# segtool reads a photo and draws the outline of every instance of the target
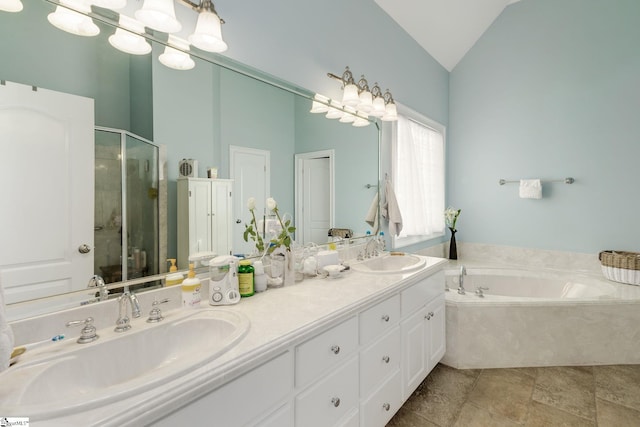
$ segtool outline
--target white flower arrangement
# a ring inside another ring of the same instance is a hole
[[[448,207],[444,212],[445,222],[448,228],[449,228],[454,231],[456,231],[456,223],[459,216],[461,212],[461,209],[456,209],[452,207]]]

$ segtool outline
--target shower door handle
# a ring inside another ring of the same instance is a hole
[[[82,254],[86,254],[90,252],[91,251],[91,247],[90,246],[86,244],[83,244],[78,247],[78,252]]]

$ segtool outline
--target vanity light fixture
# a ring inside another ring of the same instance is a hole
[[[164,53],[159,56],[159,61],[164,65],[170,68],[181,71],[185,70],[189,70],[195,67],[195,63],[191,57],[184,51],[189,51],[189,43],[185,40],[170,34],[168,40],[169,45],[165,47]]]
[[[109,37],[109,43],[117,49],[123,52],[136,55],[142,55],[150,53],[152,49],[151,45],[141,35],[145,31],[142,23],[125,15],[120,15],[119,20],[119,28],[117,28],[114,34]]]
[[[315,94],[315,95],[312,102],[312,107],[310,111],[312,113],[325,113],[329,111],[329,106],[326,104],[328,104],[330,100],[326,97],[319,94]]]
[[[23,5],[21,1],[22,0],[0,0],[0,9],[1,11],[10,12],[19,12],[23,10]]]
[[[59,0],[60,5],[56,6],[55,11],[47,16],[48,21],[57,28],[72,34],[82,36],[96,36],[100,31],[91,18],[85,15],[91,11],[89,4],[82,0]]]
[[[194,33],[189,38],[189,42],[194,46],[205,51],[216,53],[220,53],[226,51],[228,47],[222,38],[221,25],[225,22],[218,15],[211,0],[201,0],[199,7],[192,4],[192,8],[199,12],[196,27]]]
[[[179,31],[182,29],[182,25],[177,19],[175,14],[174,1],[172,0],[144,0],[143,7],[135,12],[135,17],[146,26],[152,29],[167,33],[174,33]]]
[[[325,117],[329,119],[340,119],[344,114],[344,113],[341,109],[344,107],[337,101],[332,100],[329,107]]]
[[[385,103],[385,113],[380,120],[384,121],[398,121],[397,111],[397,107],[389,90],[387,89],[383,96]]]

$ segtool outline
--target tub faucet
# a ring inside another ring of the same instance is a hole
[[[459,280],[458,294],[463,295],[467,294],[466,293],[464,287],[464,277],[467,273],[464,265],[460,267]]]
[[[127,330],[131,329],[130,320],[127,314],[126,307],[128,302],[131,307],[132,317],[136,318],[140,316],[140,308],[138,300],[135,294],[126,291],[118,298],[119,310],[119,316],[116,322],[115,332],[123,332]]]
[[[87,286],[88,288],[97,287],[99,288],[99,301],[104,301],[108,299],[109,292],[106,287],[106,283],[102,277],[98,275],[93,275],[90,279]]]

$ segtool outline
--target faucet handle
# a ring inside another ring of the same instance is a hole
[[[87,319],[81,320],[70,321],[66,323],[66,327],[77,326],[83,326],[80,337],[78,338],[77,343],[82,344],[92,342],[98,339],[99,337],[96,332],[96,328],[93,324],[94,319],[92,317],[88,317]]]
[[[155,323],[160,321],[164,318],[162,315],[159,305],[162,304],[169,302],[170,301],[169,297],[159,301],[158,300],[154,300],[152,304],[152,308],[149,314],[149,316],[147,320],[148,323]]]
[[[484,295],[483,291],[488,290],[490,289],[487,287],[477,286],[476,289],[475,294],[483,299]]]

